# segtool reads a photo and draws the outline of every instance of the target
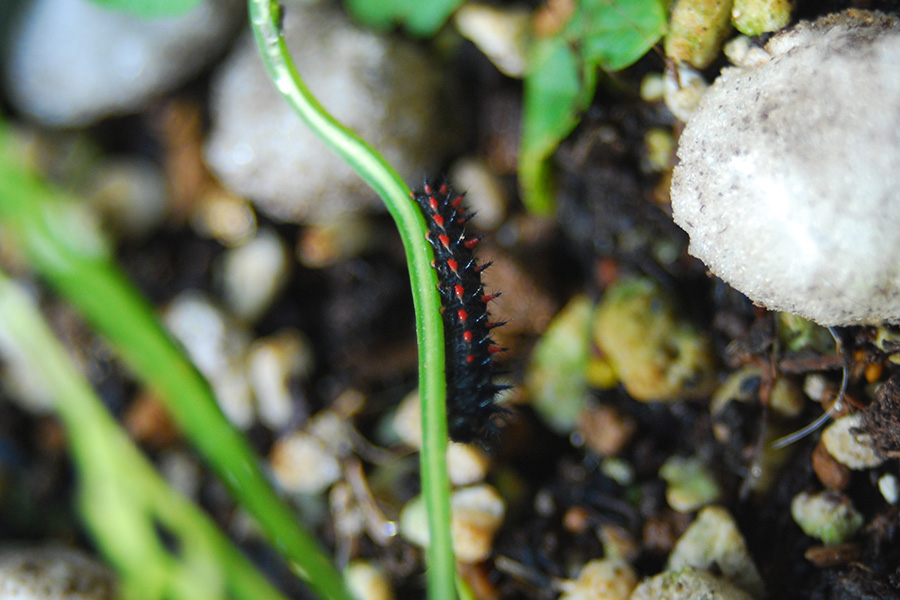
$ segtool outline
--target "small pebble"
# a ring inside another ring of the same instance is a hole
[[[116,238],[141,239],[150,234],[163,223],[167,213],[168,205],[166,182],[160,168],[149,160],[137,157],[120,157],[107,159],[98,163],[91,172],[92,180],[85,193],[87,199],[99,213],[107,225],[106,229]]]
[[[342,472],[340,464],[334,454],[328,450],[319,439],[305,432],[294,432],[278,439],[273,446],[269,460],[273,472],[279,484],[288,492],[306,494],[319,494],[340,479]]]
[[[709,341],[694,325],[679,313],[675,300],[653,281],[647,278],[621,279],[607,289],[595,312],[593,331],[594,342],[610,360],[627,392],[636,400],[647,402],[670,401],[707,396],[715,385],[715,369]]]
[[[454,492],[451,497],[451,507],[452,515],[451,534],[454,551],[457,560],[464,563],[478,563],[489,557],[492,550],[494,537],[502,524],[506,508],[505,503],[493,487],[485,484],[461,489]],[[401,533],[408,541],[425,548],[429,542],[427,515],[423,499],[419,496],[405,505],[401,513],[400,524]]]
[[[682,65],[674,69],[667,70],[664,81],[664,100],[666,105],[675,117],[684,122],[688,121],[699,105],[701,99],[709,86],[701,74],[687,66]]]
[[[813,452],[811,458],[812,466],[817,478],[826,489],[839,491],[845,489],[850,483],[852,474],[851,469],[835,460],[820,439]]]
[[[532,13],[527,7],[514,5],[508,6],[497,6],[475,3],[465,3],[456,12],[454,16],[456,25],[461,35],[472,41],[491,62],[505,75],[515,78],[521,78],[525,73],[527,65],[527,41],[529,37]]]
[[[471,222],[476,227],[483,230],[493,230],[503,224],[509,200],[499,177],[488,166],[483,160],[469,157],[458,160],[453,164],[450,170],[449,179],[453,184],[455,189],[465,192],[465,202],[468,210],[476,215]]]
[[[721,576],[757,599],[763,598],[765,594],[765,587],[760,574],[748,550],[744,539],[735,521],[726,509],[718,506],[710,506],[700,511],[692,524],[679,539],[669,557],[667,571],[677,571],[685,567],[694,567],[702,569],[717,569]]]
[[[203,375],[209,380],[221,408],[232,423],[242,429],[248,428],[255,421],[255,413],[251,398],[250,386],[247,379],[245,360],[250,338],[249,333],[228,319],[225,314],[200,292],[190,290],[177,295],[165,310],[163,320],[170,332],[184,347],[191,359]]]
[[[353,560],[345,570],[345,580],[352,596],[357,600],[393,600],[395,596],[389,579],[381,568],[368,561],[362,560]]]
[[[119,598],[114,574],[108,567],[82,551],[61,546],[52,545],[40,547],[17,547],[7,546],[0,551],[0,597],[6,600],[113,600]]]
[[[885,500],[890,504],[896,504],[900,498],[900,483],[895,475],[888,473],[881,476],[878,481],[878,488]]]
[[[709,470],[704,461],[698,457],[689,458],[674,456],[668,459],[659,469],[659,476],[667,482],[666,497],[669,506],[679,512],[691,512],[716,501],[721,496],[721,490],[713,475]]]
[[[583,411],[579,419],[578,430],[581,434],[588,448],[602,457],[614,456],[626,446],[637,430],[637,425],[633,418],[623,414],[614,407],[606,405],[597,405]]]
[[[505,503],[494,488],[486,484],[461,489],[454,492],[451,497],[452,524],[451,529],[454,550],[457,560],[468,563],[481,562],[490,556],[493,546],[494,537],[502,524],[506,508]]]
[[[622,559],[605,558],[588,562],[581,570],[577,579],[573,581],[567,581],[563,583],[563,593],[558,600],[628,600],[638,581],[636,573],[629,563]]]
[[[301,230],[296,247],[296,256],[301,264],[312,269],[324,268],[359,255],[375,242],[375,228],[371,218],[365,215],[350,213],[330,219],[309,224]]]
[[[794,520],[806,534],[820,540],[828,545],[843,543],[852,537],[863,525],[863,517],[853,506],[850,500],[838,492],[821,492],[814,494],[803,492],[794,497],[791,504],[791,513]]]
[[[257,224],[256,214],[246,200],[216,188],[198,199],[191,214],[191,225],[198,235],[218,241],[227,247],[237,246],[244,243],[255,235]]]
[[[224,301],[232,313],[246,322],[252,323],[262,316],[285,285],[289,266],[286,248],[278,235],[270,230],[262,230],[251,240],[246,243],[228,250],[223,254],[219,265]]]
[[[688,567],[678,571],[667,571],[642,581],[634,591],[629,600],[753,600],[752,596],[729,582],[706,571]]]
[[[489,456],[479,447],[469,444],[464,444],[450,441],[447,450],[447,463],[448,475],[452,485],[457,486],[465,486],[472,485],[481,481],[485,478],[490,467],[491,461]]]
[[[259,339],[251,346],[247,359],[248,378],[256,398],[258,415],[261,423],[275,431],[283,430],[290,422],[298,407],[298,401],[292,388],[292,384],[307,377],[313,368],[314,357],[312,349],[308,341],[298,330],[282,330],[274,335]]]
[[[877,467],[885,461],[875,451],[869,434],[855,431],[862,429],[862,413],[855,413],[837,419],[824,430],[821,437],[822,442],[835,460],[851,469],[858,470]]]

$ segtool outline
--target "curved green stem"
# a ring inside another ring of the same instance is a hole
[[[443,334],[436,275],[431,267],[432,253],[425,240],[426,230],[423,215],[410,199],[410,191],[397,173],[378,152],[328,113],[304,83],[293,62],[279,27],[280,9],[276,0],[248,0],[251,24],[262,58],[275,86],[315,134],[347,163],[380,195],[397,224],[407,255],[417,324],[419,355],[419,379],[422,404],[423,447],[421,455],[423,493],[429,514],[430,544],[428,550],[428,585],[430,598],[450,599],[454,593],[455,567],[449,530],[450,516],[449,495],[450,491],[445,462],[447,431],[445,405],[444,356]]]

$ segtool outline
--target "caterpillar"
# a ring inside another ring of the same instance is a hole
[[[424,213],[428,228],[427,239],[434,251],[434,267],[438,275],[445,340],[448,428],[450,438],[457,442],[477,443],[489,450],[499,437],[500,427],[510,411],[496,403],[496,395],[510,386],[495,383],[496,372],[492,356],[506,349],[498,346],[491,337],[490,330],[505,323],[492,322],[486,305],[500,294],[486,294],[480,276],[490,263],[477,264],[473,250],[482,237],[466,237],[466,224],[471,217],[463,205],[463,195],[455,193],[446,182],[434,186],[426,179],[422,192],[412,192],[412,197]]]

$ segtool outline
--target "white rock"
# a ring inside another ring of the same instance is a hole
[[[196,291],[187,291],[176,297],[166,309],[162,319],[174,337],[181,343],[200,372],[209,380],[221,409],[232,423],[241,428],[248,428],[255,419],[249,383],[247,379],[245,361],[250,339],[249,334],[227,318],[223,312],[201,293]]]
[[[691,568],[687,568],[676,572],[667,571],[642,581],[634,591],[630,600],[751,600],[752,596],[725,580],[706,571]]]
[[[283,330],[274,335],[255,341],[250,349],[247,360],[249,381],[257,401],[257,410],[260,422],[271,429],[278,431],[284,429],[290,422],[297,409],[297,400],[290,386],[296,379],[305,378],[312,369],[314,360],[313,351],[308,341],[300,332],[293,330]]]
[[[11,600],[112,600],[119,597],[113,572],[107,567],[81,551],[60,546],[33,547],[7,547],[0,551],[0,597]]]
[[[291,493],[316,494],[322,492],[341,477],[341,467],[336,458],[319,439],[305,432],[294,432],[275,441],[270,457],[270,463],[274,474],[280,485]]]
[[[453,126],[452,112],[444,101],[459,92],[446,89],[439,66],[428,60],[422,48],[399,39],[377,35],[354,26],[338,6],[331,3],[301,4],[286,1],[284,32],[294,60],[307,85],[329,112],[379,150],[407,181],[418,181],[440,163],[450,147],[455,146],[463,130]],[[223,183],[235,193],[248,197],[272,218],[285,221],[323,220],[348,211],[381,206],[377,197],[360,178],[313,135],[276,89],[265,72],[254,42],[248,34],[241,40],[212,83],[212,128],[205,150],[207,162]]]
[[[107,8],[89,0],[35,0],[25,11],[12,37],[13,41],[6,67],[10,98],[17,107],[43,123],[58,126],[79,126],[89,124],[106,116],[132,113],[142,109],[153,96],[172,90],[197,72],[229,42],[230,35],[245,13],[244,4],[236,0],[204,0],[195,8],[180,16],[163,18],[142,18]]]
[[[287,274],[289,266],[287,250],[278,235],[270,230],[262,230],[251,240],[244,244],[228,250],[222,255],[220,268],[224,299],[233,314],[248,322],[252,322],[259,318],[270,306],[287,281]]]
[[[690,250],[717,275],[756,302],[771,309],[798,314],[828,326],[900,320],[900,230],[893,216],[900,213],[900,69],[900,20],[857,10],[811,23],[805,23],[772,39],[766,47],[774,58],[752,69],[726,68],[704,96],[681,138],[672,187],[673,218],[691,235]]]
[[[854,431],[862,428],[862,413],[855,413],[837,419],[823,431],[821,439],[829,454],[838,462],[854,470],[859,470],[876,467],[883,463],[884,459],[877,454],[873,448],[870,434]]]
[[[723,507],[711,506],[700,511],[694,521],[677,542],[669,558],[667,570],[676,571],[688,566],[703,569],[717,568],[721,572],[721,576],[756,598],[761,598],[765,595],[764,583],[754,562],[748,551],[743,537],[734,519]]]

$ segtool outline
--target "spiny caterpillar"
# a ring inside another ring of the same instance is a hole
[[[455,193],[446,182],[434,187],[426,179],[423,192],[413,192],[412,196],[424,213],[429,230],[427,238],[434,250],[435,258],[433,264],[438,276],[445,338],[448,426],[451,440],[462,442],[476,442],[489,448],[499,435],[499,425],[509,411],[496,403],[495,395],[511,386],[495,384],[492,355],[503,350],[490,338],[490,329],[504,324],[490,321],[487,304],[498,295],[485,294],[480,275],[491,263],[476,264],[473,249],[481,237],[466,237],[465,226],[472,215],[466,213],[462,195]]]

